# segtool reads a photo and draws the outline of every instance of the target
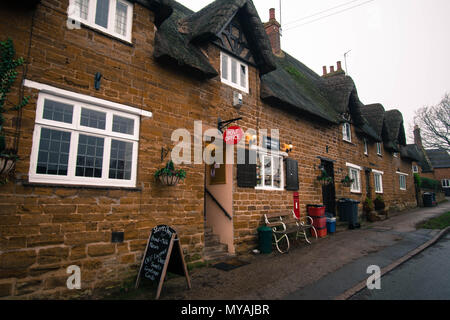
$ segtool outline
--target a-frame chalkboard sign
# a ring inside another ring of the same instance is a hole
[[[186,276],[188,288],[190,289],[191,285],[186,264],[183,255],[179,239],[175,230],[166,225],[159,225],[152,229],[142,261],[140,269],[137,278],[135,287],[138,288],[141,277],[146,277],[145,278],[158,283],[156,299],[159,299],[163,283],[167,272]]]

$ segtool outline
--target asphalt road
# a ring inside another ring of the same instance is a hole
[[[374,289],[374,290],[365,289],[352,297],[351,300],[450,300],[450,234],[448,234],[435,244],[428,248],[418,255],[409,260],[381,278],[381,290]]]

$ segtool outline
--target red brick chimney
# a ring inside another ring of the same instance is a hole
[[[423,148],[421,136],[420,130],[419,126],[415,125],[414,130],[414,142],[418,147]]]
[[[335,71],[334,66],[330,66],[330,73],[334,73]]]
[[[337,71],[342,71],[342,65],[341,61],[337,61]]]
[[[327,70],[327,66],[323,66],[323,76],[326,76],[328,74]]]
[[[281,49],[280,30],[281,26],[279,22],[276,20],[275,15],[275,10],[276,9],[272,8],[268,11],[270,16],[269,22],[264,23],[264,27],[267,34],[269,38],[272,48],[272,50],[275,55],[279,55],[282,53]]]

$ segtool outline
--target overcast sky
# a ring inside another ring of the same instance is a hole
[[[282,0],[282,21],[283,28],[282,49],[295,57],[317,73],[322,76],[322,66],[336,65],[336,61],[340,60],[345,68],[344,53],[350,50],[347,57],[347,71],[355,82],[360,99],[364,104],[379,103],[383,104],[386,110],[397,109],[403,113],[407,135],[413,120],[414,110],[426,105],[438,104],[446,91],[450,93],[450,0],[444,0],[292,0]],[[280,21],[279,0],[253,0],[262,21],[266,22],[269,18],[269,8],[276,7],[276,17]],[[209,0],[177,0],[192,10],[197,11],[213,1]]]

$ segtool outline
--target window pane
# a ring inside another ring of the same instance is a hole
[[[240,76],[241,86],[245,88],[247,87],[247,73],[246,66],[244,65],[240,65]]]
[[[235,59],[231,59],[231,81],[236,84],[237,84],[237,63]]]
[[[229,76],[228,75],[228,57],[226,55],[222,54],[222,78],[228,80]]]
[[[264,185],[267,187],[271,187],[272,185],[272,161],[271,157],[267,156],[264,156]]]
[[[71,133],[67,132],[42,128],[38,156],[38,160],[36,174],[62,175],[67,175],[70,144]]]
[[[115,140],[112,140],[111,143],[110,164],[109,173],[109,179],[131,180],[132,159],[133,151],[133,143]]]
[[[82,108],[81,115],[80,124],[83,126],[100,129],[105,129],[106,119],[106,113],[92,110],[84,108]]]
[[[263,156],[262,154],[258,154],[256,166],[256,175],[257,185],[258,187],[262,187],[263,186],[262,179],[263,170],[262,166],[263,160]]]
[[[116,8],[115,27],[115,32],[125,36],[126,35],[127,27],[127,5],[124,4],[118,1],[117,2]]]
[[[87,21],[88,15],[89,0],[75,0],[76,14],[81,18]]]
[[[108,26],[108,22],[109,4],[109,0],[97,0],[96,12],[95,19],[95,23],[100,26],[107,28]]]
[[[277,157],[273,157],[273,167],[274,171],[273,180],[273,187],[277,188],[281,188],[281,168],[282,170],[281,163],[281,158]]]
[[[67,123],[72,123],[73,111],[73,105],[66,104],[46,99],[44,103],[43,118],[45,119],[62,122]]]
[[[101,178],[102,174],[103,153],[104,147],[104,138],[97,137],[84,135],[80,134],[79,136],[78,151],[77,155],[76,172],[76,176]]]
[[[112,131],[120,133],[128,134],[133,135],[134,133],[134,120],[132,119],[127,118],[114,115],[113,118],[113,126]]]
[[[351,190],[355,191],[359,191],[360,190],[359,179],[359,173],[358,171],[354,169],[350,169],[350,176],[354,181],[351,186]]]

